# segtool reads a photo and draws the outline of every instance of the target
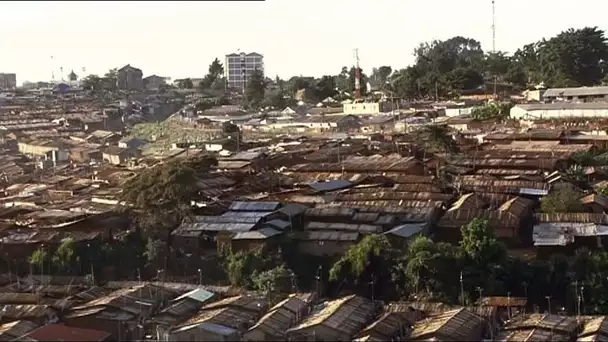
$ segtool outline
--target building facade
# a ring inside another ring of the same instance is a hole
[[[597,87],[589,87],[567,88],[551,88],[546,90],[542,96],[541,100],[548,102],[604,102],[608,100],[608,86],[599,86]]]
[[[253,52],[251,53],[234,53],[226,55],[224,67],[225,76],[228,82],[228,88],[243,89],[246,85],[248,77],[256,70],[264,72],[264,66],[263,55]]]
[[[0,89],[12,89],[16,88],[17,84],[16,79],[16,74],[12,73],[0,73]]]
[[[561,102],[555,103],[521,104],[514,106],[510,111],[510,117],[514,119],[534,121],[553,119],[569,119],[592,118],[604,118],[608,117],[608,102],[593,102],[583,103]]]
[[[143,88],[143,75],[142,70],[131,66],[128,64],[122,68],[117,71],[117,85],[118,89],[123,90],[132,90],[141,91]]]

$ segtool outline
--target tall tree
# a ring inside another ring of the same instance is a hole
[[[209,67],[208,72],[209,74],[213,76],[217,79],[217,78],[222,76],[224,72],[224,67],[222,63],[220,62],[218,58],[215,58],[214,60]]]
[[[118,83],[118,72],[116,68],[112,69],[110,69],[104,76],[102,80],[103,89],[108,91],[112,91],[113,92],[117,90]]]
[[[207,75],[205,75],[199,86],[201,89],[205,89],[212,88],[219,89],[224,87],[224,82],[220,82],[220,84],[216,84],[218,80],[222,79],[222,76],[224,72],[224,65],[220,62],[218,58],[215,58],[213,62],[209,66]],[[215,88],[214,86],[215,83]]]
[[[96,75],[91,74],[82,79],[81,82],[83,88],[88,90],[95,91],[97,92],[102,90],[103,88],[103,79]]]
[[[245,91],[245,103],[247,107],[252,108],[260,108],[264,100],[264,97],[267,85],[263,73],[259,70],[255,70],[249,75]]]
[[[124,183],[121,195],[121,201],[128,203],[136,221],[138,227],[147,231],[149,235],[165,239],[173,228],[177,226],[185,218],[189,217],[192,209],[191,202],[198,191],[197,187],[192,185],[197,184],[198,176],[207,172],[210,166],[215,164],[216,160],[206,157],[194,157],[185,161],[171,162],[146,169],[137,176]]]
[[[424,141],[428,148],[435,151],[439,152],[448,153],[454,153],[458,151],[458,147],[455,141],[452,137],[449,127],[445,125],[427,125],[425,128],[419,131],[419,137],[420,141]]]
[[[349,69],[345,66],[341,68],[341,72],[335,77],[335,83],[340,92],[351,92],[352,88],[350,84],[349,73]]]
[[[322,101],[328,97],[332,97],[337,94],[335,81],[332,76],[325,75],[320,79],[316,82],[315,91],[317,98]]]
[[[378,87],[382,87],[388,80],[392,72],[392,67],[388,66],[382,66],[378,68],[373,68],[372,73],[370,77],[370,82],[373,86]]]
[[[606,73],[603,63],[608,60],[608,45],[603,31],[595,27],[586,27],[582,29],[569,29],[548,40],[542,42],[539,47],[538,52],[542,76],[547,85],[555,87],[572,86],[591,86],[600,84]]]

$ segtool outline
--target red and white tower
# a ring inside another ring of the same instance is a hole
[[[361,84],[361,79],[359,63],[358,49],[354,49],[356,63],[355,70],[355,101],[356,101],[360,100],[361,96],[361,92],[360,88]]]

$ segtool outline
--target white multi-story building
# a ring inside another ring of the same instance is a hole
[[[264,68],[263,55],[253,52],[251,53],[235,53],[226,55],[224,64],[225,76],[228,82],[228,87],[238,89],[243,89],[246,85],[248,77],[254,70],[258,70],[264,73]]]

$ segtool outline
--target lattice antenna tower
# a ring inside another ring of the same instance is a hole
[[[495,0],[492,0],[492,52],[496,53],[496,28],[495,21],[496,23],[495,8]]]
[[[356,101],[360,99],[361,95],[360,86],[361,88],[361,77],[360,72],[359,61],[358,48],[356,48],[355,50],[354,48],[355,63],[356,61],[355,70],[355,99]]]

